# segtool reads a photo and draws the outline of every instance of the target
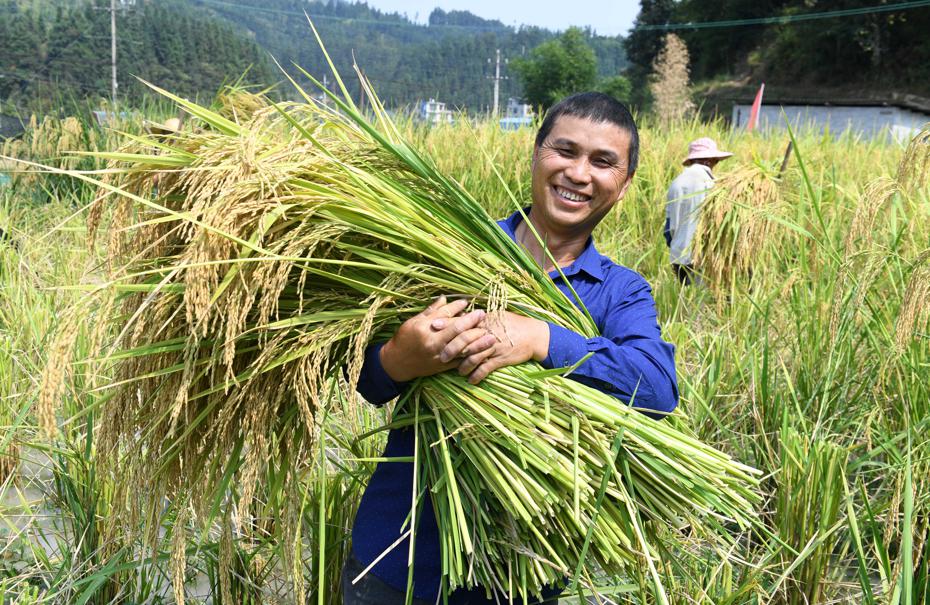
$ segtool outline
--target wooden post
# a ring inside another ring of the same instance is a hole
[[[779,177],[782,176],[785,171],[791,155],[793,147],[793,142],[789,141],[784,154],[783,161],[781,164],[779,172]]]

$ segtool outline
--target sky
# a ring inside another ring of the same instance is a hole
[[[639,0],[471,0],[366,0],[369,6],[387,12],[406,13],[409,18],[423,24],[436,6],[446,11],[455,10],[466,10],[485,19],[496,19],[510,26],[525,24],[561,31],[571,26],[589,26],[600,35],[626,35],[639,11]]]

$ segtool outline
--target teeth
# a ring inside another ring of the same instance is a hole
[[[557,187],[556,190],[559,195],[567,199],[572,201],[579,202],[585,201],[589,198],[586,196],[576,194],[564,189]]]

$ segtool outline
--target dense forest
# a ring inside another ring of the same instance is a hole
[[[673,29],[686,43],[690,52],[692,81],[702,81],[747,78],[796,87],[828,87],[850,89],[895,89],[925,94],[930,91],[930,5],[923,2],[884,0],[695,0],[641,0],[641,9],[634,29],[625,43],[633,80],[641,82],[650,69],[669,24],[693,23],[698,27]],[[748,20],[781,17],[779,23],[731,23],[724,27],[707,27],[708,22]]]
[[[14,0],[0,0],[0,101],[18,108],[41,108],[42,102],[55,103],[64,98],[109,97],[111,85],[110,19],[109,2],[21,2]],[[190,96],[214,92],[226,81],[246,73],[254,82],[270,82],[278,76],[257,44],[239,33],[230,24],[188,11],[176,11],[167,2],[137,2],[133,4],[121,3],[117,14],[119,97],[139,102],[146,89],[133,75]]]
[[[491,104],[493,65],[488,62],[500,48],[502,56],[501,104],[510,96],[520,96],[520,84],[506,63],[558,34],[535,27],[514,28],[461,11],[433,11],[426,25],[415,24],[405,16],[380,12],[364,3],[310,2],[303,0],[121,0],[117,17],[120,98],[138,101],[145,90],[131,75],[140,77],[183,95],[213,94],[224,80],[236,78],[249,69],[247,81],[269,84],[284,80],[273,59],[296,75],[295,64],[320,78],[329,70],[304,14],[309,14],[352,91],[358,91],[352,68],[353,56],[389,106],[401,106],[432,97],[471,111],[483,111]],[[66,96],[110,96],[110,17],[108,0],[0,0],[0,101],[19,108],[32,107],[41,100]],[[621,37],[601,37],[585,31],[586,41],[597,55],[599,75],[616,75],[626,66]],[[280,86],[280,94],[288,94],[288,86]]]
[[[283,65],[295,63],[317,76],[327,71],[325,61],[308,25],[305,11],[309,14],[341,73],[352,76],[353,58],[373,82],[380,97],[395,107],[431,97],[471,111],[484,111],[492,102],[493,59],[498,48],[504,61],[523,56],[541,43],[555,38],[557,33],[534,27],[510,28],[499,21],[483,19],[466,11],[433,10],[426,25],[414,24],[404,16],[384,13],[363,3],[329,2],[309,2],[305,0],[238,0],[232,1],[190,0],[191,4],[213,13],[246,30]],[[586,31],[586,42],[596,54],[598,76],[618,75],[626,65],[621,37],[598,36]],[[501,101],[521,95],[520,83],[505,63],[502,67]]]

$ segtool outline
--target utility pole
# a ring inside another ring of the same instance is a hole
[[[499,93],[500,81],[502,80],[509,79],[505,76],[503,77],[500,75],[501,59],[500,49],[496,49],[495,66],[495,74],[492,79],[493,81],[493,96],[492,115],[497,116],[499,108]],[[490,59],[487,60],[490,64]]]
[[[117,70],[117,40],[116,17],[117,10],[130,7],[136,5],[136,0],[119,0],[119,6],[117,6],[117,0],[110,0],[109,7],[103,6],[93,6],[92,9],[109,11],[110,15],[111,39],[111,104],[114,109],[117,102],[117,91],[118,87]]]
[[[112,109],[115,111],[117,100],[117,90],[118,86],[117,77],[117,44],[116,21],[116,0],[110,0],[111,34],[111,73],[112,75],[111,90]]]
[[[326,93],[330,88],[328,81],[327,75],[328,74],[324,73],[322,82],[324,90],[319,92],[319,97],[322,104],[329,107],[331,101],[329,97]]]

